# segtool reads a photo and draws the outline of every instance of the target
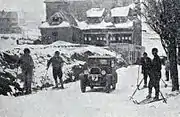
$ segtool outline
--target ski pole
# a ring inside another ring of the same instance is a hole
[[[163,102],[167,104],[167,100],[164,96],[161,91],[159,91],[161,95],[162,99],[163,97]]]
[[[137,86],[137,87],[130,98],[130,100],[134,98],[133,97],[137,91],[138,89],[139,91],[139,86],[140,86],[144,79],[142,79],[138,85]]]
[[[162,78],[161,80],[164,84],[165,86],[163,87],[167,88],[168,85],[166,83]]]
[[[140,66],[139,64],[138,70],[138,74],[137,83],[137,87],[138,87],[139,79],[139,72]],[[138,89],[139,89],[140,88],[138,88]]]

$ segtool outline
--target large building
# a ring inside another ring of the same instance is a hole
[[[134,4],[131,5],[123,7],[118,7],[112,8],[110,12],[104,8],[92,8],[86,12],[87,17],[87,21],[79,22],[79,26],[82,31],[83,35],[83,43],[88,44],[90,44],[100,46],[108,46],[113,49],[122,54],[125,60],[126,58],[127,62],[131,64],[136,62],[137,60],[141,55],[141,54],[144,50],[145,49],[141,46],[142,44],[141,22],[138,18],[137,14],[136,14],[133,9],[137,6]]]
[[[1,11],[0,12],[0,32],[1,34],[12,33],[20,33],[21,31],[20,27],[18,25],[18,16],[17,12],[7,11],[3,11],[5,10]]]
[[[46,43],[51,43],[58,40],[68,41],[69,42],[87,44],[101,46],[108,46],[118,52],[122,54],[125,60],[130,64],[135,63],[140,56],[144,49],[142,46],[141,26],[141,22],[138,16],[137,7],[140,7],[136,3],[125,6],[119,6],[110,8],[112,9],[100,7],[93,7],[86,10],[85,15],[85,21],[79,21],[77,16],[74,16],[70,9],[70,4],[73,0],[70,2],[63,0],[46,0],[46,12],[47,16],[46,18],[46,22],[43,22],[41,26],[39,27],[41,31],[42,37],[42,41]],[[81,2],[85,0],[75,0]]]

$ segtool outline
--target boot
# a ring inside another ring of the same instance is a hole
[[[156,96],[152,99],[155,100],[159,100],[159,96]]]
[[[146,97],[146,99],[150,99],[151,98],[151,94],[148,94]]]
[[[59,88],[64,89],[64,86],[63,85]]]
[[[147,88],[147,86],[148,85],[144,84],[143,88]]]
[[[55,86],[55,88],[58,88],[58,83],[56,83]]]

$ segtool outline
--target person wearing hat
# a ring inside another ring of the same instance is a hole
[[[62,77],[63,73],[62,71],[62,67],[64,62],[62,58],[60,56],[60,52],[58,51],[57,50],[52,58],[51,57],[47,64],[47,71],[51,63],[52,65],[53,71],[53,75],[55,82],[55,88],[59,87],[58,86],[57,76],[59,79],[61,84],[61,88],[64,89]]]
[[[141,59],[142,71],[143,77],[144,75],[143,79],[144,77],[144,86],[142,87],[147,88],[147,80],[148,76],[150,76],[151,63],[151,59],[149,58],[147,53],[145,52],[144,51],[143,56]]]
[[[161,67],[162,69],[161,65],[161,61],[159,56],[158,55],[158,50],[157,48],[153,48],[152,51],[152,53],[154,57],[152,61],[150,75],[150,79],[148,89],[149,87],[149,93],[147,97],[147,98],[151,98],[152,90],[153,86],[155,90],[155,95],[154,100],[158,100],[159,98],[160,87],[161,71]]]
[[[25,94],[31,94],[31,90],[32,76],[33,72],[34,64],[33,60],[30,54],[30,50],[27,48],[24,49],[24,54],[22,55],[21,56],[19,60],[18,61],[18,67],[20,64],[21,70],[22,68],[22,73],[24,80],[24,86]]]

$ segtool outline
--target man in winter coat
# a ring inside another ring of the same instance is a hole
[[[160,87],[161,71],[161,61],[159,56],[158,55],[158,50],[157,48],[153,48],[152,51],[152,53],[154,57],[152,61],[151,68],[150,73],[151,71],[150,75],[150,79],[148,89],[149,87],[149,96],[148,94],[147,98],[151,98],[152,90],[153,86],[155,90],[155,95],[154,100],[158,100],[159,98]]]
[[[146,52],[145,53],[144,51],[143,56],[141,59],[142,71],[142,73],[144,77],[144,88],[147,88],[147,77],[150,76],[151,62],[151,60],[148,56]]]
[[[64,62],[62,58],[58,55],[60,55],[60,52],[58,51],[56,51],[53,57],[48,61],[47,66],[47,70],[49,68],[50,64],[52,64],[53,70],[53,75],[55,82],[55,88],[59,87],[58,86],[58,83],[57,78],[58,76],[61,84],[61,88],[64,89],[62,77],[63,73],[62,72],[63,61]]]
[[[18,65],[20,65],[20,67],[21,67],[24,80],[24,86],[25,94],[30,94],[31,92],[32,75],[33,73],[34,63],[32,57],[30,55],[30,50],[27,48],[24,49],[24,54],[22,55],[18,61]]]

